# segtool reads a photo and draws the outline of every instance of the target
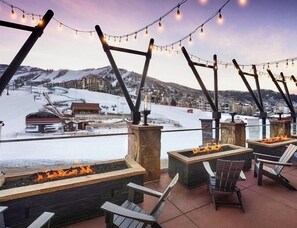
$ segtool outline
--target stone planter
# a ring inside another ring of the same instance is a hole
[[[179,173],[179,182],[184,185],[191,187],[200,184],[205,183],[207,179],[207,173],[205,170],[202,161],[209,161],[212,168],[215,169],[216,161],[218,158],[230,160],[245,160],[244,170],[249,170],[251,167],[251,163],[253,150],[251,149],[229,144],[224,144],[223,146],[224,150],[219,152],[215,152],[203,155],[198,155],[189,157],[188,155],[191,154],[192,149],[188,149],[168,152],[168,172],[170,177],[174,177],[176,173]]]
[[[5,214],[5,219],[8,227],[26,227],[44,211],[54,212],[55,216],[52,221],[52,227],[59,227],[64,225],[73,223],[103,214],[99,207],[106,201],[109,201],[118,204],[122,203],[127,199],[128,191],[126,186],[130,181],[138,184],[143,185],[143,176],[146,170],[130,159],[119,159],[121,160],[110,161],[111,166],[115,162],[121,162],[126,163],[127,168],[120,170],[97,174],[83,176],[49,182],[21,187],[17,187],[12,189],[0,190],[0,204],[9,207]],[[140,193],[135,200],[138,203],[143,201],[143,197]]]

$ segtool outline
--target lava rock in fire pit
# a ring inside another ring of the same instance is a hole
[[[42,183],[46,182],[59,180],[67,178],[72,178],[86,175],[104,173],[113,171],[126,169],[128,168],[125,162],[123,161],[118,161],[120,162],[115,162],[111,164],[109,163],[96,164],[88,166],[75,167],[68,168],[70,169],[53,170],[46,172],[41,172],[35,173],[24,177],[16,178],[18,179],[8,180],[6,178],[6,182],[1,186],[1,183],[0,186],[0,190],[8,189],[16,187],[20,187],[30,185]],[[60,176],[54,174],[58,174],[61,173],[63,174]],[[82,170],[89,170],[86,172],[82,172]],[[92,172],[89,171],[90,168]],[[70,174],[74,173],[74,175]]]

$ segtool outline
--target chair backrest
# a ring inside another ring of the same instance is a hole
[[[219,191],[231,192],[234,191],[235,187],[240,175],[240,173],[242,170],[245,162],[244,160],[236,161],[219,159],[217,161],[215,177],[215,189]]]
[[[290,162],[289,161],[292,157],[296,151],[297,150],[297,146],[292,144],[290,144],[283,154],[278,161],[284,163]],[[281,172],[284,167],[285,166],[280,165],[276,165],[274,168],[274,170],[278,175]]]
[[[157,202],[154,208],[151,210],[150,215],[156,215],[156,212],[158,212],[160,208],[160,206],[161,208],[164,202],[169,196],[171,192],[171,191],[176,184],[179,178],[179,174],[177,173],[165,190],[162,195]],[[158,217],[157,215],[156,217]]]

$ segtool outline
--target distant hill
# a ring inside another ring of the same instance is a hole
[[[10,87],[14,84],[18,83],[18,86],[34,84],[37,85],[51,86],[62,82],[77,80],[92,75],[105,80],[112,86],[108,93],[119,95],[122,95],[121,89],[111,66],[101,67],[103,68],[78,70],[78,71],[62,69],[59,70],[43,69],[27,66],[20,66],[10,82]],[[180,85],[176,83],[172,83],[164,82],[148,76],[146,80],[146,86],[153,91],[156,91],[163,96],[165,96],[171,100],[179,101],[185,99],[194,101],[203,94],[202,90],[195,89]],[[238,91],[228,90],[226,91],[219,91],[219,102],[223,103],[227,101],[232,97],[239,102],[246,103],[255,103],[248,91]],[[141,79],[141,75],[132,71],[128,71],[124,69],[119,69],[124,82],[130,94],[136,94]],[[273,105],[282,99],[281,95],[277,92],[270,90],[261,90],[263,101]],[[8,65],[0,64],[0,75],[2,75]],[[297,95],[290,95],[293,101],[297,101]],[[213,97],[213,92],[209,91],[212,97]]]

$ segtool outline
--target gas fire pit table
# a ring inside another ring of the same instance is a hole
[[[99,209],[104,202],[109,201],[118,204],[122,204],[128,197],[127,183],[133,182],[143,186],[143,177],[145,173],[145,169],[131,159],[127,158],[103,162],[91,165],[97,173],[71,177],[64,179],[52,180],[51,181],[25,185],[28,181],[37,176],[46,176],[48,172],[41,172],[16,176],[12,176],[5,178],[5,182],[0,189],[0,204],[8,207],[5,216],[5,220],[8,227],[21,228],[26,227],[44,211],[54,212],[55,215],[51,223],[51,227],[61,227],[104,214],[104,211]],[[134,202],[138,203],[143,201],[143,194],[138,194]],[[14,182],[24,184],[24,186],[12,186]],[[69,168],[67,174],[75,169]],[[58,171],[50,171],[50,175]],[[58,173],[63,171],[59,169]],[[7,190],[4,186],[7,185]]]
[[[230,160],[245,160],[244,170],[249,170],[251,167],[251,162],[253,154],[253,150],[252,149],[229,144],[223,144],[220,151],[215,151],[204,153],[194,154],[193,151],[195,148],[167,152],[168,154],[168,172],[170,177],[174,177],[176,173],[179,173],[179,181],[180,183],[189,187],[204,183],[206,182],[207,178],[207,173],[204,168],[203,163],[205,161],[209,161],[212,168],[215,169],[216,164],[216,160],[220,158]]]
[[[297,139],[289,138],[285,139],[287,140],[276,142],[272,142],[268,143],[266,142],[262,142],[262,140],[253,141],[247,140],[248,148],[254,149],[253,150],[254,152],[259,153],[276,156],[282,156],[283,153],[286,149],[286,145],[287,147],[290,143],[291,144],[297,145]]]

